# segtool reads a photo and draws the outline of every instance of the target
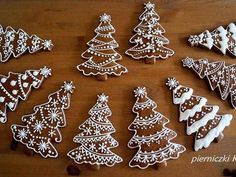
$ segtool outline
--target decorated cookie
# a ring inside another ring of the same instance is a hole
[[[136,100],[132,110],[136,116],[134,120],[127,129],[135,132],[128,144],[128,148],[138,148],[138,151],[129,163],[129,167],[137,167],[141,169],[145,169],[151,165],[157,165],[162,166],[163,162],[166,166],[166,161],[170,159],[177,159],[180,153],[184,152],[186,150],[185,147],[179,144],[173,143],[170,141],[177,136],[177,133],[170,129],[165,126],[170,121],[164,116],[156,111],[157,104],[147,96],[146,87],[139,87],[133,91],[137,100]]]
[[[74,87],[72,82],[65,82],[61,89],[53,93],[48,96],[48,102],[34,107],[34,113],[28,115],[22,116],[22,121],[25,125],[19,125],[15,124],[11,126],[12,131],[14,140],[23,144],[29,149],[33,150],[36,153],[40,154],[42,157],[46,158],[48,157],[55,158],[59,155],[57,151],[53,145],[54,142],[58,143],[62,141],[62,136],[60,132],[59,128],[66,126],[66,119],[65,115],[64,110],[70,108],[70,97],[73,92]]]
[[[11,27],[9,26],[5,28],[5,31],[1,25],[0,26],[0,60],[1,62],[5,62],[9,60],[12,55],[15,59],[16,58],[27,52],[32,53],[34,53],[42,49],[45,50],[51,51],[53,47],[51,40],[44,40],[35,35],[36,34],[29,36],[25,31],[21,29],[15,30]]]
[[[185,67],[191,68],[191,69],[198,74],[201,79],[205,77],[206,77],[212,90],[216,90],[217,87],[221,96],[221,99],[226,100],[229,95],[230,97],[232,106],[236,109],[236,80],[235,82],[236,74],[236,64],[234,64],[226,66],[224,61],[217,61],[209,62],[208,59],[202,59],[194,60],[188,57],[182,60],[184,68]]]
[[[95,29],[96,36],[86,44],[90,47],[81,55],[83,59],[84,57],[87,61],[77,66],[77,69],[82,72],[86,76],[96,75],[98,80],[105,80],[107,79],[107,75],[119,76],[124,73],[128,72],[127,68],[117,63],[118,60],[122,60],[122,56],[114,50],[120,46],[118,44],[112,36],[113,33],[115,33],[115,29],[114,28],[111,24],[111,16],[106,14],[103,14],[100,18],[100,22],[99,26]]]
[[[117,147],[119,143],[110,135],[116,131],[112,124],[107,118],[113,114],[107,104],[109,97],[104,94],[100,94],[102,95],[98,95],[97,103],[88,111],[90,116],[86,121],[81,124],[79,128],[82,132],[74,137],[73,141],[79,144],[78,147],[70,151],[67,155],[77,163],[80,164],[87,163],[93,165],[103,165],[112,166],[123,161],[121,157],[112,152],[111,149]]]
[[[178,81],[174,78],[169,78],[166,84],[169,88],[169,89],[173,91],[173,104],[179,104],[180,106],[179,111],[180,109],[180,114],[179,118],[180,122],[187,121],[187,134],[190,135],[196,132],[195,137],[194,150],[197,151],[203,148],[207,148],[211,143],[214,140],[220,141],[223,137],[223,131],[225,127],[230,125],[230,121],[232,120],[232,115],[230,114],[218,115],[217,113],[220,107],[213,105],[207,105],[207,99],[203,97],[193,95],[193,89],[191,88],[180,85]]]
[[[164,46],[168,44],[169,44],[169,40],[165,37],[162,35],[165,33],[165,29],[159,24],[160,17],[159,16],[155,11],[155,4],[148,2],[149,3],[145,3],[144,12],[140,15],[139,20],[141,21],[134,29],[135,35],[131,37],[130,42],[130,43],[135,44],[135,46],[127,50],[126,53],[128,55],[135,59],[146,59],[146,63],[155,63],[156,59],[160,58],[161,59],[165,59],[173,55],[174,55],[174,51]]]
[[[236,27],[234,23],[230,23],[227,27],[225,30],[225,28],[221,26],[211,32],[210,32],[207,30],[202,33],[199,35],[191,35],[188,40],[192,47],[193,46],[202,46],[209,49],[215,48],[216,49],[225,55],[228,50],[228,53],[232,55],[232,56],[236,56]]]
[[[5,123],[7,120],[7,108],[9,108],[12,112],[16,109],[19,100],[26,100],[32,88],[39,88],[44,79],[51,75],[51,69],[47,68],[48,67],[44,67],[38,70],[28,70],[24,72],[26,73],[17,73],[9,72],[8,76],[6,76],[0,75],[0,123]]]

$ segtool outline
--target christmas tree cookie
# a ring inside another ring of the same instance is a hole
[[[236,55],[236,27],[234,23],[231,23],[225,28],[221,26],[217,28],[211,32],[207,30],[202,33],[198,35],[191,35],[188,40],[192,47],[193,46],[199,46],[197,45],[210,49],[215,49],[225,55],[227,52],[231,55],[235,57]]]
[[[78,147],[70,151],[67,155],[77,163],[80,164],[87,163],[93,165],[105,165],[110,167],[114,165],[123,161],[121,157],[112,152],[111,149],[117,147],[119,143],[110,135],[116,131],[112,124],[107,118],[113,114],[107,104],[109,97],[104,94],[99,95],[96,103],[89,111],[90,117],[78,127],[82,132],[74,137],[73,141],[79,144]]]
[[[81,57],[87,60],[87,61],[77,66],[77,69],[82,72],[86,76],[96,75],[98,80],[107,80],[108,75],[119,76],[124,73],[128,72],[127,68],[117,63],[117,61],[122,60],[122,56],[114,50],[119,47],[118,43],[115,40],[112,35],[115,31],[114,27],[111,24],[111,16],[106,14],[103,14],[100,18],[100,22],[99,26],[95,29],[96,36],[86,44],[90,47],[83,53],[82,53]]]
[[[177,159],[180,153],[182,153],[186,150],[185,147],[179,144],[173,143],[170,141],[177,136],[177,133],[170,129],[165,126],[170,121],[164,116],[156,111],[157,104],[147,96],[146,87],[138,87],[134,92],[136,99],[135,103],[132,110],[136,116],[134,120],[130,125],[128,129],[135,132],[135,133],[128,143],[128,147],[133,148],[138,148],[138,151],[129,163],[129,167],[137,167],[141,169],[146,169],[149,165],[166,166],[167,164],[166,160],[173,159]]]
[[[32,53],[34,53],[40,50],[46,50],[51,51],[53,47],[51,40],[44,40],[35,35],[36,34],[31,35],[27,34],[24,30],[21,29],[15,30],[10,26],[9,26],[4,29],[0,24],[0,60],[1,62],[5,62],[9,60],[12,55],[15,59],[27,52]]]
[[[9,72],[8,76],[6,76],[0,75],[0,123],[5,123],[7,120],[7,108],[8,108],[12,111],[14,111],[17,107],[19,99],[20,100],[26,100],[31,91],[32,88],[36,88],[35,89],[39,88],[44,79],[51,75],[51,69],[46,67],[44,67],[38,70],[26,70],[25,73],[17,73]]]
[[[42,104],[34,107],[34,113],[28,115],[22,116],[22,121],[25,125],[19,125],[15,124],[11,126],[12,131],[14,140],[23,144],[28,148],[41,155],[42,157],[46,158],[48,157],[55,158],[59,155],[57,151],[53,145],[54,142],[58,143],[62,141],[62,136],[59,129],[66,126],[66,119],[65,115],[64,110],[70,108],[70,97],[73,92],[74,87],[72,82],[65,82],[61,89],[53,93],[48,96],[48,102]]]
[[[162,35],[165,33],[165,29],[159,24],[160,17],[159,16],[155,11],[155,4],[148,2],[149,3],[145,3],[144,12],[140,15],[139,20],[141,21],[134,29],[135,35],[131,37],[130,42],[130,43],[135,44],[135,46],[127,50],[126,53],[128,55],[135,59],[146,59],[146,63],[155,63],[157,58],[158,59],[166,59],[171,56],[174,55],[174,51],[166,47],[165,45],[169,44],[169,40],[165,37]]]
[[[209,62],[207,58],[202,59],[194,60],[188,57],[182,60],[184,68],[185,67],[191,68],[194,72],[198,74],[198,75],[202,80],[205,76],[206,77],[212,90],[216,90],[218,89],[221,96],[221,99],[226,100],[228,96],[229,98],[230,96],[231,103],[235,110],[236,108],[236,80],[235,82],[236,74],[236,64],[234,64],[226,66],[224,61],[217,61]]]
[[[219,107],[215,105],[207,105],[207,99],[203,97],[193,95],[193,89],[185,86],[180,85],[178,81],[174,78],[168,78],[166,85],[173,91],[173,104],[180,104],[179,109],[180,113],[179,120],[180,122],[187,121],[187,129],[186,129],[188,136],[196,132],[195,137],[194,150],[197,151],[203,148],[208,148],[211,142],[215,140],[220,141],[223,137],[223,131],[225,127],[229,126],[232,119],[232,114],[225,114],[221,115],[217,114],[219,109]]]

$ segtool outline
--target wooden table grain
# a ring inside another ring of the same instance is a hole
[[[212,144],[209,148],[194,153],[192,148],[194,137],[185,135],[185,123],[178,123],[178,107],[172,103],[172,94],[165,85],[166,78],[173,75],[184,85],[192,87],[196,94],[207,98],[209,104],[215,104],[220,106],[220,113],[231,113],[236,116],[235,112],[227,101],[222,101],[216,93],[209,90],[208,83],[200,79],[193,72],[181,66],[181,59],[187,56],[199,58],[204,57],[217,60],[225,60],[228,64],[236,63],[236,60],[229,56],[224,56],[211,51],[189,46],[186,41],[190,34],[198,33],[208,29],[213,29],[221,25],[226,25],[235,21],[236,0],[156,0],[156,10],[161,18],[160,22],[166,30],[165,36],[171,41],[169,47],[175,51],[175,55],[167,60],[160,60],[154,65],[148,65],[141,61],[136,61],[123,54],[131,45],[127,42],[133,34],[132,30],[139,23],[138,18],[143,9],[143,0],[80,0],[74,1],[68,0],[46,1],[0,0],[0,23],[5,27],[9,25],[15,28],[21,28],[30,34],[36,34],[42,38],[51,39],[54,44],[53,52],[39,52],[33,55],[27,54],[17,59],[12,59],[5,63],[0,65],[0,74],[7,75],[8,71],[22,72],[28,69],[36,69],[45,65],[51,67],[53,71],[52,76],[43,83],[41,88],[32,92],[27,101],[21,101],[16,111],[8,113],[8,122],[0,127],[0,177],[15,177],[19,176],[26,177],[67,177],[66,167],[71,161],[66,155],[69,150],[77,146],[71,139],[79,132],[78,127],[88,116],[88,109],[93,106],[96,100],[96,95],[103,92],[109,95],[109,105],[113,112],[113,116],[109,118],[118,132],[112,135],[119,141],[120,146],[113,151],[123,157],[124,162],[113,167],[102,167],[100,171],[83,170],[80,176],[114,177],[123,176],[135,177],[148,176],[173,177],[182,176],[205,177],[209,176],[220,177],[224,168],[236,168],[235,162],[213,163],[191,163],[192,157],[232,155],[236,154],[236,124],[235,120],[224,130],[225,138],[219,144]],[[178,137],[172,141],[185,145],[187,149],[186,153],[181,154],[179,160],[168,160],[168,167],[157,171],[150,167],[146,170],[132,169],[128,167],[128,163],[136,151],[128,148],[127,143],[133,134],[126,129],[134,118],[131,109],[134,103],[133,90],[137,86],[146,86],[150,95],[157,103],[159,112],[170,118],[170,123],[166,126],[178,132]],[[46,102],[48,94],[58,89],[64,80],[72,80],[77,88],[72,96],[71,108],[65,111],[67,119],[67,127],[62,129],[63,142],[55,145],[59,152],[59,157],[55,159],[44,159],[38,155],[31,157],[25,155],[19,150],[13,151],[9,148],[12,138],[10,127],[13,123],[21,123],[21,116],[33,112],[33,106]],[[116,29],[115,38],[120,45],[118,52],[124,56],[121,64],[128,67],[129,73],[117,78],[110,78],[105,82],[96,81],[94,77],[86,77],[76,70],[76,66],[83,61],[79,55],[87,48],[86,44],[94,35],[93,31],[98,24],[99,16],[105,12],[112,16],[112,24]]]

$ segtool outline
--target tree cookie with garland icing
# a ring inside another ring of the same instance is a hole
[[[135,35],[131,37],[129,41],[132,44],[136,44],[132,48],[128,49],[125,53],[130,56],[134,59],[146,59],[146,63],[152,64],[156,62],[156,59],[166,59],[171,56],[174,55],[174,51],[166,47],[165,45],[169,44],[169,40],[165,37],[162,35],[165,33],[165,29],[161,26],[159,22],[160,18],[158,14],[155,11],[155,6],[156,5],[149,2],[144,4],[144,12],[140,15],[139,20],[141,21],[134,29]]]
[[[156,111],[157,104],[147,96],[146,87],[139,87],[134,90],[135,98],[136,96],[136,101],[132,109],[133,112],[136,116],[133,122],[129,125],[128,129],[134,132],[133,136],[128,143],[128,147],[138,149],[137,153],[134,156],[129,163],[129,167],[137,167],[141,169],[145,169],[149,166],[154,166],[158,167],[163,166],[167,166],[167,160],[179,158],[179,154],[184,152],[186,150],[185,147],[179,144],[173,143],[170,141],[177,136],[176,132],[166,127],[166,125],[170,121],[164,116]]]
[[[111,24],[111,16],[106,14],[102,14],[100,18],[100,22],[99,26],[95,29],[96,36],[86,44],[90,47],[86,51],[82,53],[81,57],[87,60],[87,61],[77,66],[77,69],[82,72],[85,76],[92,76],[90,75],[97,76],[98,81],[99,80],[107,80],[108,75],[119,76],[123,74],[128,72],[127,68],[117,62],[117,61],[122,60],[122,56],[113,49],[115,49],[119,47],[118,43],[115,40],[112,35],[115,31],[114,27]]]

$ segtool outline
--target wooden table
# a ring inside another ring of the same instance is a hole
[[[8,111],[8,122],[0,127],[0,177],[50,177],[54,176],[59,177],[67,176],[66,166],[71,162],[66,155],[69,150],[77,146],[71,139],[79,132],[78,127],[88,116],[88,109],[95,103],[97,94],[103,92],[109,95],[109,105],[114,114],[110,118],[117,131],[114,135],[121,145],[113,150],[124,158],[124,162],[111,168],[104,167],[99,171],[83,170],[81,176],[125,177],[158,176],[162,177],[166,176],[171,177],[180,176],[184,177],[191,176],[196,177],[221,176],[224,168],[235,169],[235,162],[217,163],[191,163],[192,157],[205,156],[219,156],[236,154],[236,123],[233,119],[230,127],[224,130],[225,138],[219,144],[212,144],[209,148],[196,152],[192,149],[194,137],[185,135],[185,123],[178,123],[178,107],[172,103],[172,95],[165,85],[165,81],[168,76],[175,76],[181,83],[194,89],[196,94],[207,98],[209,104],[215,104],[220,106],[220,113],[231,113],[235,116],[235,112],[227,101],[222,101],[216,93],[209,90],[207,82],[198,78],[194,73],[182,67],[181,59],[187,56],[199,58],[204,57],[211,59],[221,59],[231,64],[236,62],[233,58],[195,47],[190,47],[187,43],[187,37],[191,34],[198,33],[208,29],[213,29],[221,25],[226,25],[235,21],[236,1],[228,0],[200,0],[196,1],[192,0],[160,0],[156,1],[156,10],[161,18],[160,22],[166,30],[165,36],[170,40],[170,48],[174,49],[176,54],[168,60],[158,62],[154,65],[148,65],[141,61],[135,61],[124,55],[125,50],[131,45],[127,42],[132,35],[132,30],[138,23],[138,17],[143,10],[144,1],[134,0],[121,0],[107,1],[103,0],[53,1],[17,1],[1,0],[0,7],[1,24],[5,27],[9,25],[15,28],[21,28],[30,34],[34,33],[43,38],[53,39],[54,47],[52,53],[44,52],[39,52],[33,55],[27,54],[17,59],[13,59],[6,63],[0,65],[0,74],[7,75],[8,71],[22,72],[28,69],[36,69],[46,65],[53,69],[53,76],[46,80],[40,89],[32,92],[27,101],[21,102],[15,112]],[[157,171],[152,168],[142,170],[129,168],[128,163],[136,151],[128,148],[127,144],[133,133],[128,131],[127,128],[134,118],[131,109],[134,103],[133,90],[136,86],[147,86],[150,96],[158,103],[158,111],[170,118],[169,128],[177,131],[178,137],[172,141],[185,145],[187,149],[186,153],[181,154],[179,160],[168,160],[168,167]],[[13,151],[9,148],[12,138],[10,127],[13,123],[21,123],[21,117],[26,114],[32,113],[33,106],[47,101],[47,95],[58,89],[64,80],[71,80],[75,83],[76,89],[72,97],[71,108],[66,111],[68,126],[62,129],[63,142],[55,145],[60,154],[58,159],[44,159],[40,156],[28,157],[20,151]],[[120,45],[118,52],[122,54],[124,59],[121,63],[129,68],[129,73],[117,78],[110,78],[105,82],[96,81],[94,77],[86,77],[76,70],[76,65],[82,62],[80,55],[87,48],[86,44],[94,35],[93,31],[98,24],[98,17],[105,12],[112,16],[112,23],[116,29],[115,38]]]

